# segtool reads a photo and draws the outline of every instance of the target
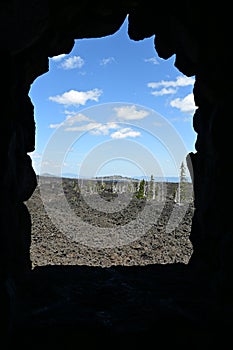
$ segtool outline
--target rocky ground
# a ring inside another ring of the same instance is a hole
[[[34,349],[71,348],[75,345],[85,348],[103,348],[128,346],[132,347],[158,345],[168,348],[176,346],[180,349],[191,349],[210,348],[223,345],[223,339],[231,342],[232,332],[231,315],[219,309],[214,300],[210,297],[205,275],[196,277],[188,263],[192,252],[192,246],[189,239],[193,212],[193,202],[180,205],[174,202],[174,184],[169,184],[167,193],[163,201],[128,198],[128,196],[109,193],[94,194],[78,193],[73,180],[48,179],[44,184],[38,186],[32,197],[26,204],[32,217],[32,232],[31,251],[32,269],[18,291],[14,329],[11,339],[10,349],[21,346],[25,349]]]
[[[69,206],[68,211],[72,212],[79,220],[72,222],[68,212],[58,207],[61,200],[56,180],[48,179],[49,181],[38,186],[34,193],[26,204],[31,215],[32,225],[31,259],[33,268],[37,266],[52,265],[78,265],[101,266],[123,265],[124,266],[173,263],[187,263],[192,253],[192,246],[189,239],[193,209],[193,202],[191,201],[182,206],[177,205],[171,197],[171,189],[174,184],[168,184],[167,196],[163,202],[156,202],[156,200],[135,199],[126,194],[118,195],[109,194],[102,196],[95,194],[89,195],[73,191],[72,180],[66,179],[62,182],[62,190]],[[78,238],[74,236],[75,226],[79,226]],[[114,235],[119,230],[118,241]],[[48,209],[48,202],[52,213],[52,218]],[[172,224],[169,230],[169,224],[173,214]],[[108,229],[110,242],[106,243],[108,238]],[[105,236],[101,242],[102,232]],[[174,217],[177,222],[174,224]]]

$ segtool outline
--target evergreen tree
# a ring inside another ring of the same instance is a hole
[[[187,194],[187,182],[186,171],[184,162],[182,162],[180,168],[180,174],[179,189],[179,196],[180,202],[182,202],[186,200]]]
[[[147,195],[148,199],[154,199],[155,196],[154,179],[153,175],[151,175],[148,188],[148,192]]]
[[[136,198],[141,199],[145,197],[145,181],[143,178],[140,182],[139,187],[139,189],[136,195]]]
[[[186,173],[184,162],[182,161],[180,168],[180,181],[181,183],[186,182],[187,182]]]

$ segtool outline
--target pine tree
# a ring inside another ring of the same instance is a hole
[[[186,173],[184,162],[182,161],[180,168],[180,181],[181,183],[186,182],[187,182]]]
[[[179,189],[179,200],[180,202],[184,202],[186,200],[187,194],[187,182],[186,171],[184,162],[182,162],[180,168],[180,174]]]
[[[140,182],[139,187],[139,189],[136,195],[136,198],[141,199],[145,197],[145,181],[143,178]]]
[[[148,188],[148,192],[147,195],[148,199],[154,199],[155,196],[154,179],[153,175],[151,175]]]

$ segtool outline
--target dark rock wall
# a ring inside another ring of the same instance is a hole
[[[74,39],[107,36],[117,31],[129,13],[129,35],[132,40],[140,40],[155,35],[155,49],[162,58],[166,59],[175,54],[175,65],[184,75],[196,77],[194,92],[197,108],[193,120],[193,126],[197,134],[196,152],[187,156],[191,160],[190,167],[194,183],[195,210],[192,227],[191,238],[194,250],[190,263],[198,271],[206,271],[219,296],[230,295],[232,264],[231,254],[233,247],[231,212],[231,201],[233,188],[231,184],[231,132],[230,123],[232,116],[231,102],[232,98],[232,50],[230,37],[231,29],[231,11],[227,2],[203,4],[199,1],[162,2],[136,1],[102,1],[96,2],[67,0],[61,3],[53,0],[7,0],[0,3],[0,37],[1,87],[1,108],[2,112],[0,144],[1,179],[0,220],[1,229],[0,266],[1,323],[9,326],[10,312],[14,297],[14,283],[31,268],[29,249],[30,245],[30,216],[24,204],[34,191],[37,183],[28,153],[34,151],[36,126],[34,121],[33,106],[28,96],[30,86],[37,77],[48,71],[48,58],[61,53],[68,53],[72,50]]]

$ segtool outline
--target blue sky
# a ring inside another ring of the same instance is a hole
[[[186,77],[174,67],[174,57],[168,60],[159,58],[154,48],[154,36],[140,41],[130,40],[127,33],[127,18],[119,31],[111,36],[95,39],[77,39],[72,51],[67,55],[62,53],[58,56],[49,58],[49,72],[36,79],[31,87],[29,95],[33,103],[36,126],[36,150],[31,154],[34,168],[37,174],[50,173],[55,175],[72,174],[79,176],[98,176],[118,174],[128,176],[179,176],[179,167],[188,152],[195,152],[196,134],[192,127],[192,119],[195,109],[192,91],[195,77]]]

